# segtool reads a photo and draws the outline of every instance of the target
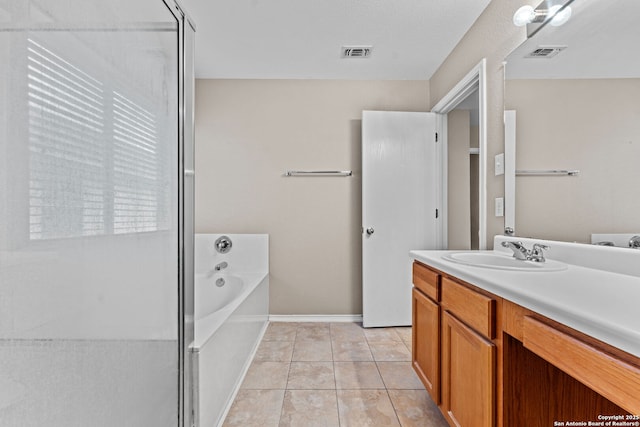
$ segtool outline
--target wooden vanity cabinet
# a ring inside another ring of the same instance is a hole
[[[414,369],[432,398],[437,404],[450,425],[464,427],[491,427],[495,425],[496,403],[496,346],[491,340],[495,334],[495,299],[479,293],[430,269],[416,261],[413,268],[414,276],[413,303],[413,338],[412,359]]]
[[[504,421],[505,425],[521,425],[534,419],[542,425],[550,425],[557,420],[579,420],[598,421],[598,417],[604,415],[622,416],[626,421],[640,422],[630,414],[640,415],[640,358],[634,356],[508,301],[504,301],[504,331],[506,339],[504,347]],[[523,370],[522,365],[530,369]]]
[[[438,304],[440,284],[440,276],[418,263],[414,263],[413,272],[414,287],[412,294],[412,364],[415,371],[433,400],[436,404],[440,404],[440,308]]]
[[[450,425],[457,426],[491,427],[495,425],[496,401],[496,346],[491,340],[495,333],[495,299],[486,296],[450,279],[442,278],[442,310],[441,361],[442,367],[441,376],[442,400],[440,408]]]
[[[563,425],[565,421],[590,421],[596,423],[604,416],[616,416],[634,423],[640,421],[640,358],[625,352],[447,274],[415,261],[413,267],[413,367],[451,427],[494,427]]]

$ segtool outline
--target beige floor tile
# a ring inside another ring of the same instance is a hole
[[[411,342],[412,340],[412,328],[410,327],[396,327],[395,329],[398,334],[404,342]]]
[[[249,368],[241,387],[243,389],[285,389],[286,387],[288,374],[290,366],[289,362],[254,361]]]
[[[412,352],[412,341],[403,341],[404,344],[410,353]]]
[[[277,427],[279,423],[285,390],[240,390],[227,416],[223,425],[225,427]]]
[[[402,426],[403,427],[449,427],[443,416],[425,390],[389,390],[388,392],[395,410]]]
[[[365,341],[364,330],[359,323],[331,323],[330,327],[331,335],[332,340],[349,341]]]
[[[296,339],[293,351],[292,361],[332,361],[332,348],[331,343],[328,339],[324,340],[319,340],[309,341]]]
[[[336,385],[336,389],[384,389],[385,387],[375,362],[334,362]]]
[[[301,340],[309,341],[310,340],[330,340],[330,328],[328,323],[321,323],[317,324],[309,323],[299,324],[297,331],[296,340],[300,341]]]
[[[372,361],[374,360],[369,346],[366,341],[344,341],[332,340],[333,361]]]
[[[414,371],[411,365],[411,362],[376,362],[381,376],[387,389],[424,389],[423,385]]]
[[[337,393],[340,422],[341,427],[351,427],[376,426],[385,427],[400,426],[396,415],[386,390],[338,390]]]
[[[395,328],[364,328],[364,334],[366,338],[369,343],[380,342],[402,342],[400,335],[396,332]]]
[[[333,390],[286,390],[284,400],[280,422],[280,427],[339,427],[336,392]]]
[[[302,327],[321,328],[330,328],[331,323],[329,322],[298,322],[298,327]]]
[[[375,361],[411,361],[411,354],[404,343],[400,342],[388,342],[386,343],[370,343],[369,345]]]
[[[303,389],[310,390],[335,389],[335,379],[333,366],[333,362],[292,362],[289,372],[287,384],[287,389]]]
[[[273,361],[288,362],[292,360],[292,356],[294,345],[294,341],[262,341],[257,350],[254,360],[257,361]]]
[[[298,323],[280,322],[271,322],[268,326],[262,341],[293,341],[295,340]]]

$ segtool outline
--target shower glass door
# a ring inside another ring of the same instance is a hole
[[[177,427],[179,422],[180,344],[179,179],[179,21],[162,0],[0,0],[0,426]]]

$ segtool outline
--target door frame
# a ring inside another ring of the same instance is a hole
[[[437,156],[440,160],[439,165],[440,169],[437,173],[441,181],[437,187],[437,198],[441,207],[441,225],[438,230],[439,235],[437,240],[443,249],[448,247],[447,233],[448,229],[448,219],[447,174],[448,170],[447,163],[448,159],[447,114],[451,111],[477,89],[479,98],[479,204],[478,208],[479,222],[479,250],[487,250],[487,179],[486,175],[487,169],[487,106],[486,83],[486,58],[484,58],[475,66],[432,108],[431,112],[437,113],[436,128],[442,143],[437,145]]]

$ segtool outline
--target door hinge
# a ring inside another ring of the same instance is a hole
[[[435,136],[435,142],[438,142],[438,134],[436,131]]]
[[[439,212],[437,208],[435,211],[435,218],[437,219],[439,216]]]

